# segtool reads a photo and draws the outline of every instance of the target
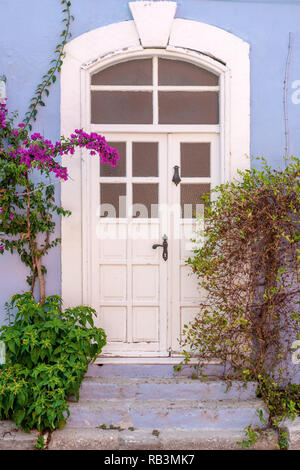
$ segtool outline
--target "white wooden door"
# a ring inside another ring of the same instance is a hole
[[[96,226],[97,240],[94,244],[94,279],[98,279],[94,290],[95,294],[93,303],[99,312],[97,324],[105,329],[109,341],[103,353],[118,356],[145,356],[168,355],[167,334],[167,276],[167,262],[162,259],[162,248],[154,250],[152,244],[161,244],[163,235],[168,232],[168,222],[158,209],[167,205],[167,135],[114,134],[106,136],[108,142],[120,151],[120,161],[118,167],[114,169],[106,165],[94,169],[100,177],[94,191],[95,195],[93,199],[100,202]]]
[[[91,292],[89,300],[99,313],[96,324],[104,328],[109,342],[102,353],[112,356],[138,356],[143,357],[177,355],[180,350],[180,341],[183,325],[195,316],[200,296],[205,294],[199,291],[197,280],[185,262],[191,251],[191,241],[196,225],[195,211],[201,212],[201,195],[219,181],[218,138],[215,134],[114,134],[106,136],[108,142],[119,150],[121,158],[117,169],[101,165],[95,159],[92,163],[93,180],[90,193],[91,221],[90,253],[91,263]],[[163,248],[153,249],[153,244],[161,244],[164,234],[168,237],[168,260],[163,260]],[[173,182],[175,165],[181,180],[177,185]]]

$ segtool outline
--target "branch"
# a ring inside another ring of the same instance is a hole
[[[32,126],[30,123],[31,120],[36,121],[37,110],[38,106],[46,106],[42,99],[45,93],[49,97],[49,92],[48,87],[49,87],[56,82],[56,73],[60,72],[63,61],[62,61],[64,54],[64,49],[68,39],[71,37],[70,28],[71,23],[74,19],[70,11],[71,6],[71,2],[66,0],[62,0],[62,4],[66,6],[63,11],[66,15],[62,22],[66,22],[65,28],[62,32],[60,36],[63,38],[61,44],[58,44],[55,51],[58,56],[49,63],[54,64],[49,70],[43,77],[43,81],[37,86],[34,97],[32,98],[31,103],[29,107],[29,111],[25,115],[24,124],[25,122],[25,128],[27,127],[32,131]]]

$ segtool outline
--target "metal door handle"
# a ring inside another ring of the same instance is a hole
[[[163,248],[163,252],[162,256],[165,262],[168,258],[168,238],[165,234],[163,237],[163,243],[161,244],[155,244],[151,247],[154,249],[159,248],[157,247],[161,247]]]

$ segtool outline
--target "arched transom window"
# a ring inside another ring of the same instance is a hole
[[[93,74],[91,78],[91,123],[105,125],[132,124],[203,125],[219,125],[219,76],[190,62],[155,56],[151,58],[141,58],[118,63]]]

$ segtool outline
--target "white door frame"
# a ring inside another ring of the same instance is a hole
[[[138,34],[135,21],[128,21],[99,28],[76,38],[66,46],[66,55],[61,74],[61,135],[69,136],[76,128],[83,128],[87,131],[97,130],[103,133],[120,132],[120,127],[112,126],[91,126],[89,122],[90,108],[90,74],[113,63],[138,56],[167,55],[192,62],[220,75],[220,126],[134,126],[130,129],[121,126],[123,131],[146,132],[212,132],[220,135],[220,156],[222,163],[221,181],[229,180],[236,176],[237,170],[249,168],[250,128],[250,78],[249,45],[239,38],[225,31],[207,24],[177,18],[171,22],[169,39],[164,49],[144,49],[140,42],[140,25]],[[87,188],[91,179],[90,157],[86,158],[83,152],[79,151],[72,157],[63,157],[63,163],[68,169],[71,179],[62,184],[61,195],[62,206],[72,211],[72,216],[62,219],[62,295],[65,306],[72,306],[88,303],[90,298],[89,281],[92,276],[88,241],[85,237],[85,226],[91,228],[87,208],[90,203]],[[157,33],[159,37],[160,24],[157,20]],[[163,47],[160,42],[157,47]]]

